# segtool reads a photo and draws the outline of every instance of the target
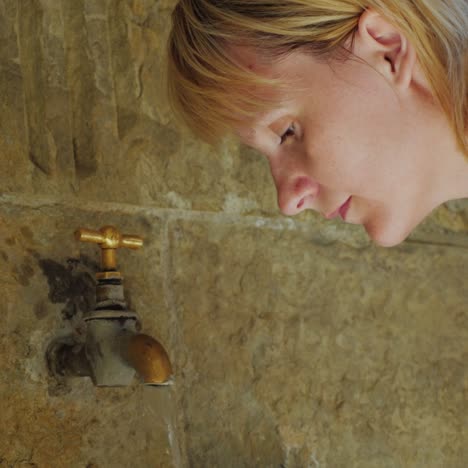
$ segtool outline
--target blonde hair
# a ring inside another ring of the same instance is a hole
[[[284,0],[278,3],[261,0],[180,0],[172,13],[172,27],[168,44],[167,88],[170,101],[176,116],[197,135],[212,144],[232,130],[242,119],[274,104],[271,99],[258,97],[251,91],[260,85],[278,87],[282,84],[275,80],[263,78],[240,66],[227,52],[230,45],[247,45],[261,51],[264,60],[268,61],[299,48],[312,51],[316,57],[326,60],[353,55],[351,50],[347,50],[344,45],[351,39],[351,45],[361,15],[366,8],[374,8],[406,36],[415,48],[421,68],[431,86],[434,96],[445,113],[453,129],[460,148],[468,157],[468,142],[465,134],[468,120],[468,0]]]

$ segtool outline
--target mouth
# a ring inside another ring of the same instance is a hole
[[[339,216],[344,220],[346,220],[346,215],[348,211],[349,207],[351,203],[352,196],[350,196],[338,209],[326,215],[325,216],[326,219],[331,219],[335,218]]]

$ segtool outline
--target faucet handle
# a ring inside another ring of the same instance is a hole
[[[102,269],[104,271],[117,271],[116,250],[118,248],[124,248],[137,249],[143,246],[143,240],[141,237],[134,235],[123,235],[116,227],[107,225],[103,227],[98,231],[82,228],[75,230],[75,237],[77,241],[88,242],[97,243],[101,249]]]

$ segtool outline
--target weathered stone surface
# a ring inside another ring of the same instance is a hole
[[[0,343],[0,415],[0,466],[77,467],[329,467],[465,468],[468,457],[467,294],[468,200],[450,202],[439,208],[400,247],[387,250],[374,248],[361,227],[344,225],[307,211],[294,219],[278,215],[275,190],[265,158],[232,140],[212,149],[175,126],[163,87],[164,52],[174,0],[5,0],[0,3],[0,251],[0,313],[3,319]],[[146,238],[144,250],[119,254],[129,303],[140,314],[145,332],[162,340],[176,369],[176,385],[167,390],[136,386],[124,389],[96,389],[86,377],[58,385],[48,374],[44,357],[48,343],[59,334],[83,334],[82,314],[94,304],[94,273],[98,267],[98,251],[91,245],[78,246],[71,235],[76,226],[99,227],[110,222]]]
[[[109,223],[117,225],[126,232],[141,234],[147,241],[141,251],[125,251],[118,253],[130,308],[138,312],[143,324],[143,331],[160,339],[171,356],[171,338],[168,327],[170,321],[165,303],[161,270],[161,220],[156,217],[136,216],[118,212],[108,213],[56,208],[24,209],[3,205],[0,209],[0,270],[2,279],[0,309],[3,322],[0,344],[0,359],[3,364],[0,376],[0,413],[2,417],[0,432],[0,466],[74,467],[93,466],[99,467],[172,466],[180,456],[175,426],[175,406],[171,388],[145,388],[137,384],[119,389],[94,387],[89,378],[77,378],[59,384],[48,373],[45,356],[48,344],[57,337],[71,333],[81,335],[86,332],[81,318],[94,304],[94,273],[98,267],[99,257],[98,248],[89,244],[80,245],[73,239],[73,230],[78,227],[99,227]]]
[[[236,225],[180,221],[171,226],[172,272],[181,337],[179,361],[183,380],[182,404],[185,411],[188,459],[193,466],[384,467],[464,467],[468,458],[468,374],[466,367],[468,352],[467,302],[468,249],[408,244],[393,249],[351,248],[338,243],[329,246],[311,242],[307,233]]]
[[[163,87],[164,50],[170,24],[169,15],[175,1],[111,1],[98,7],[90,1],[41,2],[37,0],[22,0],[18,5],[6,3],[2,32],[8,47],[0,58],[3,70],[1,85],[5,122],[2,126],[2,137],[7,140],[2,147],[0,179],[3,191],[45,194],[67,193],[94,200],[121,201],[172,208],[247,213],[276,213],[274,189],[265,162],[259,156],[229,141],[219,149],[213,149],[180,132],[175,126],[168,108]]]
[[[18,10],[17,1],[1,2],[0,9],[0,116],[0,191],[23,191],[30,184],[31,172],[31,166],[27,155],[26,134],[24,119],[23,77],[19,63],[19,55],[15,25]]]
[[[2,71],[2,152],[0,178],[2,190],[8,192],[28,192],[47,195],[70,194],[93,200],[116,201],[185,209],[238,212],[267,212],[274,208],[273,190],[265,164],[258,156],[248,155],[242,167],[238,162],[239,145],[228,143],[219,149],[210,148],[183,134],[175,127],[165,100],[163,87],[164,50],[170,24],[168,16],[175,2],[112,1],[98,6],[88,1],[42,2],[38,0],[23,0],[17,4],[5,2],[2,20],[2,37],[8,46],[0,57]],[[265,204],[265,192],[271,204]],[[259,176],[255,177],[256,168],[260,168]]]

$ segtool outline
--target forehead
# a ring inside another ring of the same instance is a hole
[[[233,44],[227,45],[227,52],[234,61],[243,68],[263,76],[267,76],[271,77],[274,66],[272,56],[264,51],[249,45]]]
[[[228,49],[229,55],[240,67],[261,77],[275,80],[279,83],[281,83],[281,87],[271,87],[259,84],[248,90],[253,94],[263,98],[272,99],[273,102],[280,101],[287,101],[298,97],[310,85],[313,80],[314,70],[316,66],[314,59],[307,53],[297,50],[280,56],[276,56],[270,52],[258,49],[251,46],[231,45]]]

